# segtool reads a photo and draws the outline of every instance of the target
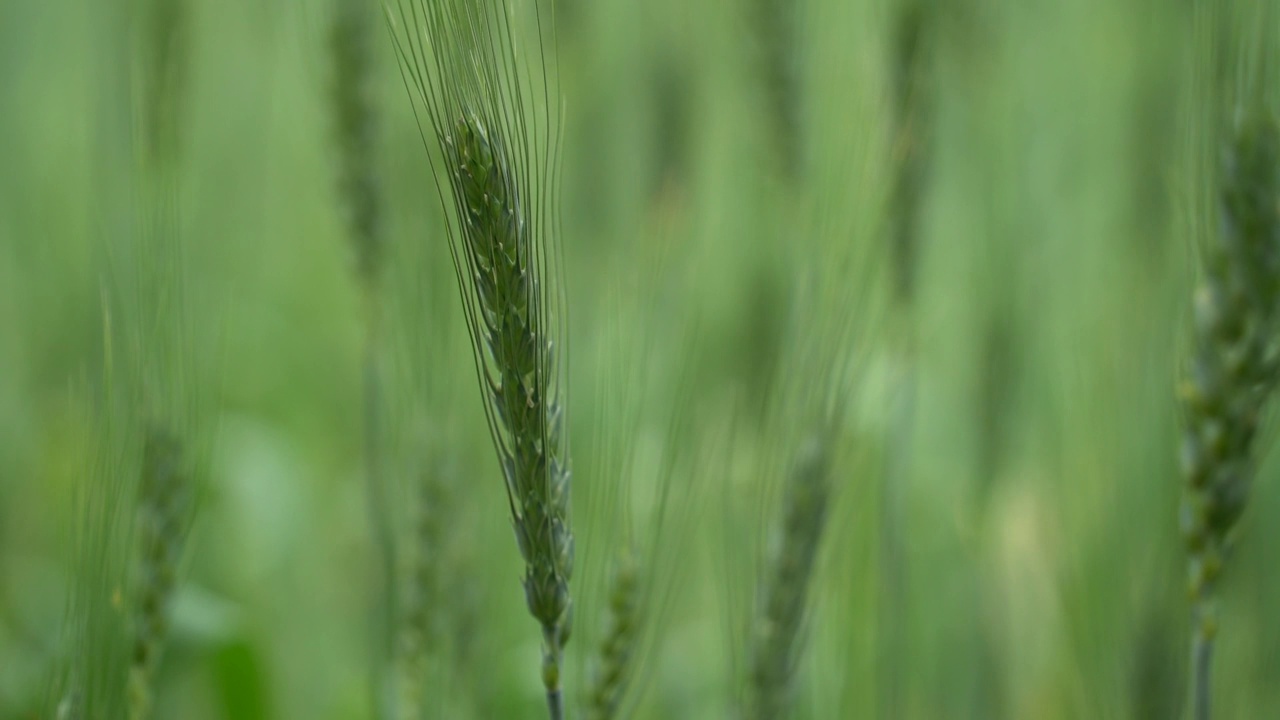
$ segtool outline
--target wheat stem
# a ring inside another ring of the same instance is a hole
[[[1211,663],[1215,629],[1210,625],[1212,621],[1209,617],[1211,611],[1205,599],[1196,600],[1194,613],[1197,619],[1194,623],[1192,658],[1192,711],[1194,720],[1209,720],[1211,716]]]
[[[906,629],[903,602],[907,573],[904,545],[907,488],[915,413],[915,350],[912,326],[920,237],[920,219],[924,180],[929,161],[927,69],[926,65],[932,8],[929,0],[899,0],[894,17],[892,59],[893,158],[895,165],[890,208],[890,254],[892,262],[892,287],[897,319],[896,341],[899,365],[892,401],[888,455],[881,495],[879,612],[881,619],[877,643],[877,674],[881,717],[898,717]]]

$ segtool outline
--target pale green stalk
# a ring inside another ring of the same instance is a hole
[[[915,413],[915,363],[914,312],[919,256],[922,195],[929,158],[929,118],[927,77],[932,15],[936,12],[930,0],[899,0],[894,9],[891,61],[893,180],[889,209],[889,238],[898,365],[891,408],[887,457],[881,496],[880,531],[880,626],[878,634],[879,716],[891,718],[899,716],[906,628],[903,604],[906,597],[905,508]]]

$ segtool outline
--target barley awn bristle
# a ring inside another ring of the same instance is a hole
[[[1256,468],[1255,437],[1263,409],[1276,384],[1276,332],[1280,327],[1277,303],[1280,298],[1280,135],[1273,117],[1252,116],[1239,123],[1228,150],[1219,195],[1221,229],[1207,256],[1204,281],[1195,298],[1194,353],[1180,393],[1187,423],[1182,443],[1182,463],[1186,484],[1182,523],[1189,560],[1189,590],[1193,606],[1193,717],[1204,720],[1210,716],[1210,663],[1217,626],[1213,596],[1233,528],[1243,511]]]
[[[450,248],[457,273],[488,422],[505,481],[508,504],[519,550],[526,566],[523,582],[528,609],[541,626],[543,639],[542,677],[551,718],[562,719],[561,656],[571,630],[570,578],[575,554],[570,524],[568,447],[563,433],[565,389],[558,360],[563,302],[557,271],[559,259],[556,217],[558,135],[557,103],[550,88],[555,75],[538,44],[530,60],[542,74],[536,84],[516,49],[517,17],[507,0],[429,4],[405,0],[389,18],[406,83],[424,108],[443,154],[442,166],[434,166],[440,195],[451,197]],[[543,27],[537,4],[533,8],[538,33]]]
[[[755,632],[751,649],[747,715],[750,720],[773,720],[787,716],[791,704],[793,680],[808,602],[811,578],[825,523],[829,494],[829,447],[824,439],[810,439],[801,448],[785,487],[781,525],[763,591],[762,605],[754,624]]]

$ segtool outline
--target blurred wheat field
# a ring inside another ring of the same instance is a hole
[[[776,545],[786,476],[807,429],[809,405],[828,401],[825,360],[849,374],[846,418],[830,443],[830,491],[801,629],[792,718],[1177,718],[1187,713],[1188,618],[1175,387],[1186,353],[1201,217],[1193,85],[1196,3],[927,1],[925,122],[911,138],[895,129],[898,0],[806,0],[781,4],[792,16],[785,38],[768,0],[554,0],[555,56],[564,119],[559,201],[567,316],[568,435],[573,453],[574,617],[562,673],[568,717],[583,715],[619,555],[634,547],[648,600],[621,718],[735,718],[747,693],[754,614]],[[155,718],[377,718],[378,598],[384,584],[367,490],[364,387],[368,317],[337,179],[328,34],[334,2],[188,1],[174,226],[184,297],[179,327],[190,363],[179,384],[195,400],[177,412],[193,430],[198,486],[154,683]],[[122,329],[165,310],[128,297],[138,176],[132,2],[0,2],[0,718],[53,717],[69,652],[69,600],[83,584],[84,504],[121,403],[111,389],[134,351]],[[539,635],[528,614],[501,474],[477,396],[476,370],[428,151],[380,7],[370,3],[376,174],[386,258],[380,281],[381,460],[399,578],[429,577],[422,602],[425,665],[412,678],[427,718],[543,717]],[[1280,488],[1263,426],[1260,470],[1219,592],[1221,625],[1213,671],[1215,718],[1280,717],[1280,577],[1272,528],[1280,519]],[[916,199],[910,297],[894,295],[895,178],[917,148],[928,147]]]

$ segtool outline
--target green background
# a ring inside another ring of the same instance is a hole
[[[892,2],[807,0],[796,4],[795,71],[801,181],[781,173],[767,86],[770,38],[748,0],[562,0],[555,6],[565,137],[560,194],[569,316],[570,418],[579,560],[567,690],[575,707],[600,629],[607,559],[633,537],[656,592],[633,698],[637,717],[726,717],[741,687],[753,596],[800,410],[813,346],[857,365],[857,391],[841,445],[797,695],[798,717],[1169,718],[1182,713],[1188,636],[1178,513],[1176,372],[1184,352],[1195,255],[1197,126],[1187,108],[1195,59],[1192,3],[1103,0],[939,3],[929,48],[931,155],[921,201],[917,296],[906,310],[887,299],[886,202],[898,164],[892,114]],[[371,718],[369,674],[377,569],[362,481],[361,374],[363,311],[338,193],[328,97],[327,2],[192,2],[182,117],[179,241],[187,273],[186,351],[199,360],[187,389],[203,399],[190,421],[209,442],[201,497],[159,680],[159,718]],[[0,717],[39,717],[60,657],[64,607],[74,583],[76,492],[88,482],[114,326],[103,297],[130,281],[110,264],[130,186],[128,67],[116,63],[127,27],[111,2],[0,2]],[[426,691],[451,703],[441,716],[540,717],[537,629],[523,608],[519,562],[479,404],[435,187],[386,31],[378,24],[379,173],[391,259],[384,277],[388,465],[407,498],[423,462],[449,479],[439,623],[456,652]],[[1222,718],[1280,717],[1280,576],[1274,531],[1280,512],[1274,463],[1264,462],[1223,584],[1215,701]],[[888,568],[882,538],[896,526],[903,548]],[[911,413],[895,412],[904,372],[914,388]]]

